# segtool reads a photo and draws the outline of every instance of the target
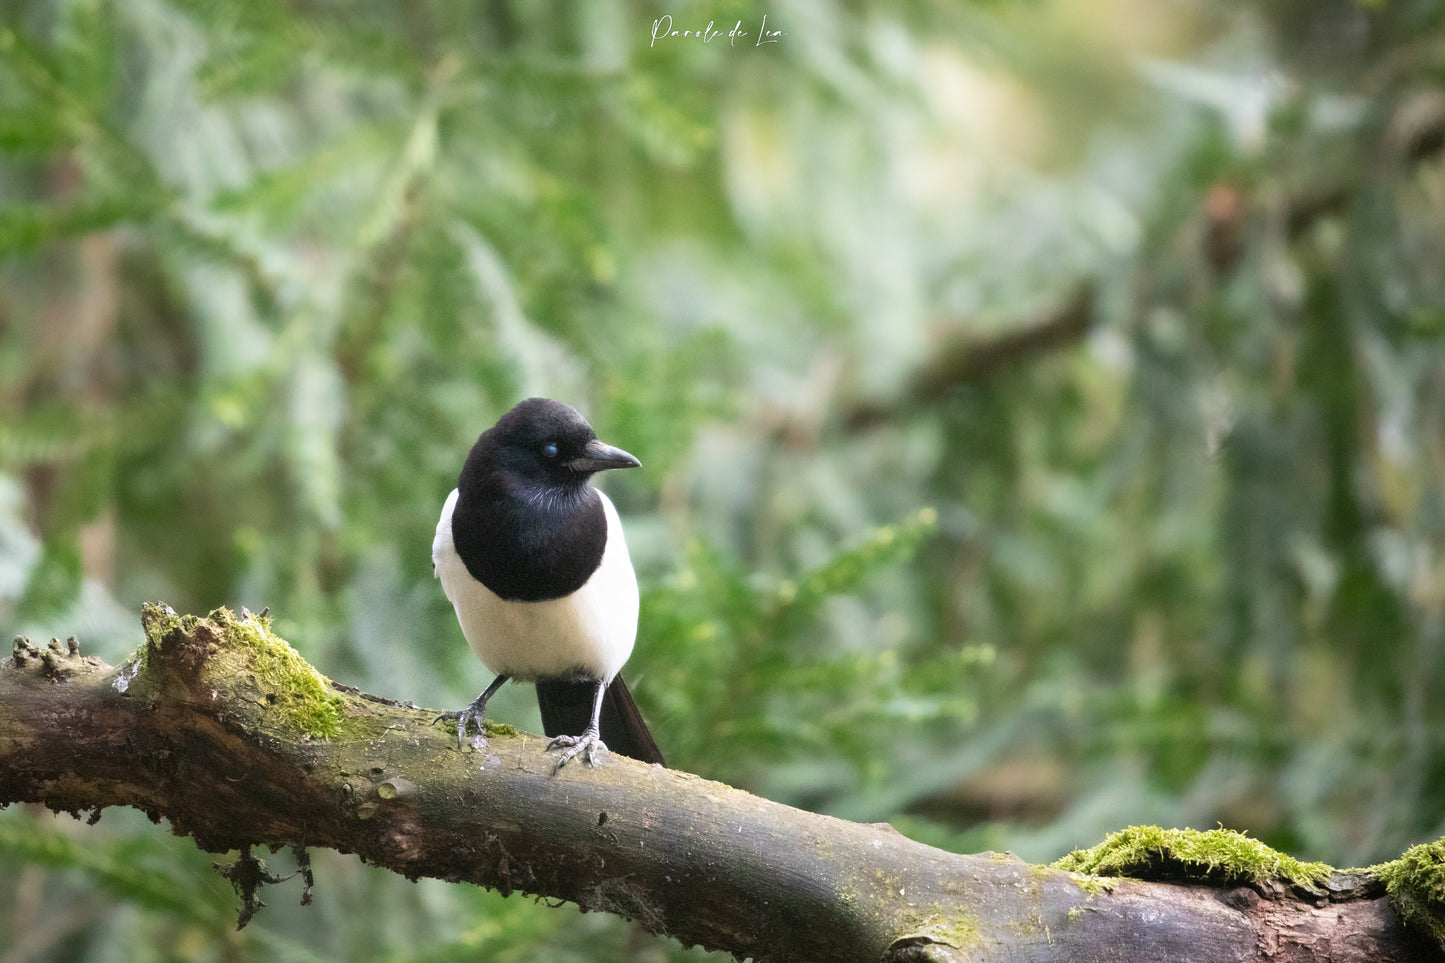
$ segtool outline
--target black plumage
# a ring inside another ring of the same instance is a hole
[[[595,437],[588,423],[570,408],[533,399],[518,405],[479,438],[469,454],[458,481],[459,496],[451,524],[455,546],[469,573],[503,600],[534,601],[561,598],[581,588],[600,565],[609,532],[600,493],[588,484],[590,473],[565,467],[583,456]],[[543,454],[549,445],[555,446],[555,455]]]

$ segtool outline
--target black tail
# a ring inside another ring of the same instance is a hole
[[[620,674],[609,685],[603,699],[600,723],[601,738],[610,750],[646,763],[665,764],[663,757],[634,702]],[[535,684],[545,734],[551,737],[562,735],[580,735],[590,724],[597,682],[585,680],[540,680]]]

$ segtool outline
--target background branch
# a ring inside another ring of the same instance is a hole
[[[1061,303],[1039,317],[995,336],[985,337],[969,334],[957,334],[938,345],[931,358],[916,369],[896,396],[859,401],[845,412],[842,421],[847,429],[856,431],[887,422],[906,412],[938,402],[959,387],[984,380],[1036,357],[1074,344],[1083,339],[1094,323],[1095,284],[1081,282]]]

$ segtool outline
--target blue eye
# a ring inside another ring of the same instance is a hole
[[[554,458],[558,455],[559,451],[557,444],[553,443],[547,443],[542,448],[542,453],[548,458]]]

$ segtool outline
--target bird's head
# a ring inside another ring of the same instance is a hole
[[[598,440],[591,426],[582,415],[570,406],[546,398],[531,398],[518,404],[506,414],[486,433],[490,438],[493,457],[510,473],[530,487],[578,489],[596,472],[620,468],[640,467],[640,461],[629,453]]]

